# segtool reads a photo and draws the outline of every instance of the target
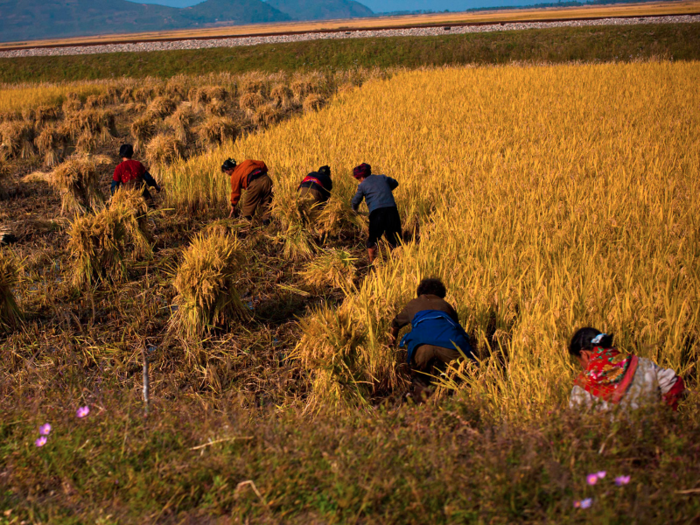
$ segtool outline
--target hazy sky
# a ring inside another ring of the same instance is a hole
[[[482,7],[515,6],[541,3],[554,0],[357,0],[376,12],[386,12],[406,10],[432,10],[437,11],[446,10],[457,11]],[[130,0],[139,3],[146,3],[167,5],[175,7],[184,7],[194,5],[201,2],[203,0]]]

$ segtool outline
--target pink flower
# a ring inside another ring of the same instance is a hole
[[[87,416],[89,414],[90,410],[88,406],[83,406],[85,407],[80,407],[77,411],[76,416],[79,418],[83,418]]]
[[[42,436],[35,441],[35,445],[38,447],[43,447],[47,442],[47,438],[46,436]]]
[[[597,483],[598,479],[598,474],[596,473],[592,474],[589,474],[586,478],[587,483],[590,485],[594,485]]]
[[[596,473],[598,479],[604,479],[606,475],[606,471],[600,471]]]
[[[46,423],[40,427],[39,432],[41,436],[47,436],[51,433],[52,428],[50,424]]]
[[[590,498],[579,501],[575,501],[574,503],[574,507],[577,508],[585,509],[589,508],[592,504],[592,500],[593,499]]]
[[[617,486],[627,485],[630,481],[631,477],[629,475],[627,476],[622,476],[616,477],[614,481]]]

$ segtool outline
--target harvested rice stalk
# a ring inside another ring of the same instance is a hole
[[[182,337],[191,340],[200,337],[213,328],[230,326],[233,322],[247,318],[246,311],[240,300],[237,290],[238,275],[243,262],[240,244],[236,236],[222,234],[218,230],[213,230],[195,237],[192,243],[185,253],[173,284],[178,293],[175,301],[178,309],[171,321],[171,326],[179,332]]]
[[[351,238],[363,233],[367,228],[366,220],[364,217],[354,213],[350,207],[339,198],[332,196],[321,209],[320,207],[313,221],[317,234],[333,238]]]
[[[258,108],[253,115],[252,120],[255,124],[261,127],[267,127],[275,124],[281,121],[284,117],[284,112],[278,108],[276,104],[273,103],[264,105]]]
[[[153,166],[160,165],[165,166],[170,164],[177,160],[182,158],[184,151],[182,143],[174,136],[163,134],[159,134],[150,141],[146,148],[146,160]]]
[[[205,110],[207,114],[215,116],[224,116],[227,112],[228,108],[224,101],[220,99],[213,98],[205,107]]]
[[[50,183],[60,191],[62,199],[62,213],[68,212],[72,215],[86,213],[87,210],[95,210],[101,208],[104,203],[104,199],[99,189],[98,166],[111,162],[109,159],[101,157],[85,157],[66,161],[55,169],[49,178]]]
[[[135,140],[134,145],[134,150],[139,150],[155,136],[157,128],[156,124],[156,119],[148,115],[145,115],[133,121],[131,127],[131,134]]]
[[[40,154],[44,155],[44,164],[48,167],[53,167],[60,163],[64,156],[68,141],[68,136],[59,131],[55,125],[50,125],[45,127],[39,136],[35,139],[35,143]]]
[[[17,285],[19,278],[19,271],[15,259],[11,255],[10,251],[6,249],[0,249],[0,331],[9,331],[19,326],[22,320],[22,314],[16,302],[13,292],[13,288]]]
[[[154,118],[163,118],[172,114],[177,107],[176,102],[170,98],[165,96],[159,96],[152,101],[148,106],[147,111],[147,116]]]
[[[326,102],[324,97],[318,94],[312,93],[305,98],[303,104],[303,108],[305,112],[316,111],[320,110],[324,106]]]
[[[239,100],[239,105],[240,109],[245,111],[251,117],[259,107],[263,106],[266,102],[265,98],[259,93],[254,92],[252,93],[246,93],[241,96]]]
[[[138,102],[147,103],[153,98],[153,90],[147,87],[144,87],[133,90],[133,97],[134,101]]]
[[[206,95],[209,101],[218,100],[225,102],[229,99],[229,91],[222,86],[211,86],[203,88]]]
[[[174,132],[176,137],[181,143],[186,144],[191,140],[191,128],[196,116],[193,106],[191,102],[183,102],[171,116],[167,118],[165,122]]]
[[[294,95],[290,88],[283,84],[279,84],[274,86],[272,90],[270,95],[272,100],[277,106],[286,109],[292,108],[293,104]]]
[[[264,74],[257,72],[253,72],[243,76],[240,80],[240,92],[242,95],[256,93],[264,97],[267,91],[268,79]]]
[[[36,127],[44,126],[46,123],[58,120],[60,116],[60,111],[58,107],[45,105],[43,106],[39,106],[35,111],[34,122]]]
[[[71,256],[73,268],[73,282],[76,286],[93,285],[103,279],[115,283],[121,282],[127,278],[127,262],[132,259],[151,257],[152,251],[146,235],[139,225],[139,211],[144,210],[133,195],[125,194],[114,199],[111,206],[95,214],[89,214],[75,219],[69,231],[70,240],[68,246]]]
[[[25,122],[20,122],[11,121],[0,124],[0,136],[2,140],[0,147],[0,158],[8,159],[15,157],[27,158],[34,154],[35,150],[33,142],[34,136],[34,130],[32,125]]]
[[[357,259],[352,257],[348,251],[331,249],[327,251],[307,264],[306,269],[299,274],[305,284],[319,292],[329,287],[333,288],[340,289],[347,293],[354,289],[354,280],[356,272],[354,263]]]
[[[201,146],[208,148],[218,145],[227,140],[234,139],[240,130],[234,121],[226,117],[210,117],[201,124],[197,130],[198,140]]]

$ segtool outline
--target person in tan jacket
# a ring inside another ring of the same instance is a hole
[[[268,169],[263,161],[247,160],[238,165],[235,160],[228,158],[221,167],[222,172],[229,176],[231,185],[230,210],[229,217],[233,217],[238,215],[237,205],[241,198],[242,190],[246,191],[241,211],[244,218],[251,221],[258,207],[262,214],[263,224],[269,224],[271,213],[272,191],[272,182],[268,174]]]

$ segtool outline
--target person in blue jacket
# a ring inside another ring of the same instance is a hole
[[[353,211],[357,212],[362,200],[365,199],[369,212],[369,236],[366,243],[370,265],[377,256],[377,242],[383,235],[392,250],[396,247],[401,237],[401,221],[392,192],[400,185],[395,179],[382,175],[373,175],[369,164],[364,163],[354,168],[352,176],[360,182],[357,191],[351,202]]]
[[[413,376],[420,381],[420,376],[433,375],[436,369],[444,371],[448,363],[461,357],[474,358],[468,335],[460,324],[456,311],[445,299],[446,289],[441,280],[436,278],[422,279],[417,289],[417,297],[409,302],[392,321],[390,345],[394,344],[401,329],[411,323],[411,330],[403,337],[400,346],[408,348],[407,361],[413,371],[419,372]]]

